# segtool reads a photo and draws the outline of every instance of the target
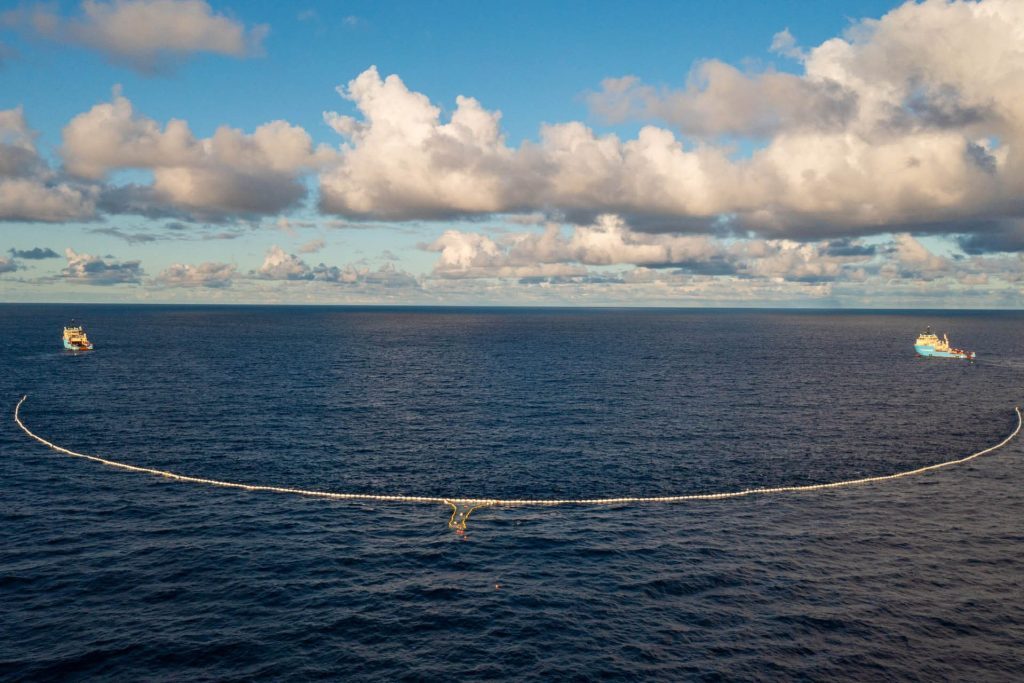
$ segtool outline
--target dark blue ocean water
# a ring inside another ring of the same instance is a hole
[[[673,505],[478,510],[464,538],[448,530],[443,506],[358,504],[196,486],[120,471],[55,453],[24,437],[10,419],[17,397],[28,393],[22,419],[39,434],[75,450],[192,475],[247,482],[343,491],[487,497],[561,497],[676,494],[827,481],[895,472],[964,455],[1000,441],[1016,425],[1012,407],[1024,397],[1024,314],[761,312],[754,311],[248,308],[0,305],[0,584],[0,677],[7,679],[238,680],[724,680],[765,679],[1020,680],[1024,645],[1024,440],[966,465],[908,479],[836,491]],[[918,359],[911,341],[924,324],[950,331],[954,344],[978,350],[978,363]],[[83,318],[97,351],[73,356],[60,350],[60,327],[71,317]]]

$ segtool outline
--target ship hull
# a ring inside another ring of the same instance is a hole
[[[965,353],[959,353],[943,351],[936,351],[932,346],[915,345],[915,351],[920,355],[926,357],[951,358],[964,359],[973,359],[973,354],[969,355]]]
[[[79,345],[74,344],[65,339],[63,342],[65,349],[74,351],[91,350],[92,346],[91,345],[87,346]]]

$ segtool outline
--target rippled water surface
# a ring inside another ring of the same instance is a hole
[[[38,434],[75,450],[200,477],[347,492],[517,498],[680,494],[819,482],[890,473],[965,455],[1000,441],[1017,424],[1012,408],[1024,396],[1024,314],[464,309],[460,310],[89,306],[0,306],[0,450],[0,677],[27,680],[104,677],[123,680],[330,679],[372,680],[811,679],[1019,680],[1024,647],[1024,440],[963,466],[913,478],[842,490],[673,505],[484,509],[474,512],[465,538],[448,530],[443,506],[351,503],[195,486],[116,470],[54,453],[23,436],[10,417],[17,398],[28,393],[21,417]],[[916,358],[911,341],[924,324],[950,331],[954,344],[979,350],[977,364]],[[76,355],[60,350],[60,328],[71,316],[83,318],[97,351]]]

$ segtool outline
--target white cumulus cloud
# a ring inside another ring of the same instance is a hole
[[[129,187],[127,192],[110,193],[106,206],[114,211],[143,211],[147,204],[162,204],[199,215],[275,214],[296,205],[307,194],[302,176],[332,154],[324,150],[314,150],[310,137],[303,128],[280,121],[269,122],[248,133],[223,125],[209,138],[196,138],[184,120],[172,119],[162,129],[158,122],[135,113],[132,103],[116,90],[112,101],[96,105],[88,111],[74,117],[64,129],[61,153],[68,171],[83,178],[99,180],[116,170],[130,168],[152,170],[153,182],[151,187]]]
[[[98,285],[139,284],[144,273],[139,260],[124,261],[108,260],[98,256],[76,252],[70,248],[66,248],[65,255],[68,264],[61,272],[61,278],[81,284]]]
[[[166,287],[176,287],[193,288],[198,287],[219,289],[230,287],[237,270],[236,266],[229,264],[209,262],[205,262],[197,265],[185,264],[173,264],[161,272],[155,279],[155,284]]]
[[[97,50],[113,62],[125,65],[146,73],[167,69],[196,53],[213,53],[236,57],[246,57],[259,53],[269,29],[266,25],[257,25],[247,29],[241,22],[214,11],[205,0],[83,0],[78,16],[59,15],[52,5],[42,3],[24,6],[6,13],[6,23],[25,28],[42,38],[66,44],[76,44]]]
[[[13,259],[0,256],[0,274],[13,272],[20,269],[20,265]]]
[[[619,216],[603,215],[593,225],[572,227],[568,233],[560,226],[551,223],[543,232],[511,233],[494,238],[478,233],[447,230],[436,240],[422,248],[440,254],[433,271],[435,276],[451,279],[478,278],[569,277],[583,276],[591,272],[587,266],[637,266],[643,268],[674,269],[704,275],[730,275],[798,281],[827,281],[847,276],[852,266],[865,263],[874,256],[874,250],[859,245],[824,242],[804,243],[787,240],[723,240],[704,235],[679,235],[646,233],[633,230]]]
[[[311,279],[311,270],[307,264],[295,255],[286,253],[281,247],[274,245],[267,251],[263,263],[257,272],[258,276],[265,279],[284,280],[292,280]]]
[[[1024,214],[1024,103],[1024,4],[1010,0],[971,2],[932,0],[902,5],[880,19],[857,22],[845,34],[799,52],[801,73],[748,72],[715,60],[700,62],[682,89],[657,88],[632,77],[609,79],[590,103],[614,120],[658,120],[667,125],[644,125],[632,139],[600,134],[578,121],[543,125],[537,141],[510,147],[500,128],[500,112],[488,110],[475,99],[460,96],[451,115],[393,75],[384,78],[372,67],[339,91],[360,111],[357,117],[326,113],[325,120],[345,139],[338,163],[320,176],[322,210],[357,218],[412,219],[537,210],[585,225],[604,212],[625,216],[637,230],[674,232],[753,231],[764,237],[809,239],[906,231],[959,234],[986,232],[995,222]],[[723,135],[759,139],[751,152],[740,156]],[[797,56],[795,38],[782,31],[774,37],[774,49]]]
[[[502,180],[515,160],[499,129],[500,113],[486,111],[474,98],[460,97],[448,123],[441,123],[440,111],[425,95],[410,91],[396,74],[382,79],[373,66],[338,91],[344,97],[354,102],[362,114],[361,120],[331,112],[324,113],[325,121],[338,133],[348,137],[340,164],[321,175],[321,205],[324,211],[354,216],[371,216],[396,219],[494,212],[506,209],[506,188]]]
[[[288,253],[275,244],[266,253],[263,264],[255,273],[257,278],[269,280],[302,281],[313,281],[374,288],[410,288],[414,289],[419,288],[419,282],[414,276],[387,263],[375,270],[350,264],[342,267],[325,265],[323,262],[312,267],[296,255]]]
[[[77,185],[59,177],[39,155],[35,145],[35,135],[27,125],[22,108],[0,110],[0,221],[30,221],[53,222],[91,218],[95,211],[95,188]]]

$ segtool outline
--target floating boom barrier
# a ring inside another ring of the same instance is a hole
[[[448,525],[458,533],[464,533],[471,512],[481,508],[497,506],[583,506],[674,503],[731,499],[752,496],[827,490],[874,483],[913,476],[965,463],[1004,447],[1018,435],[1024,422],[1020,407],[1015,407],[1017,422],[1015,429],[999,443],[964,457],[891,474],[825,483],[791,486],[749,488],[726,492],[647,497],[643,496],[561,499],[525,499],[469,498],[438,496],[413,496],[389,494],[345,493],[242,483],[190,476],[157,469],[137,466],[71,450],[50,442],[31,431],[20,418],[20,410],[27,398],[26,394],[17,403],[14,410],[14,420],[23,432],[36,441],[57,452],[91,461],[122,470],[158,476],[175,481],[237,489],[252,492],[268,492],[355,502],[409,503],[447,505],[452,510]]]

